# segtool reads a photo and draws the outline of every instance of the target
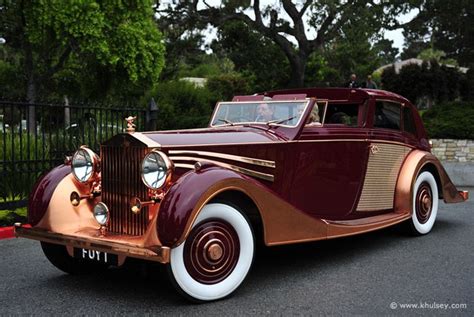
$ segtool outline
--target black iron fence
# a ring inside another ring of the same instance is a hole
[[[65,157],[73,154],[78,147],[85,144],[98,153],[100,148],[100,143],[114,135],[123,132],[126,128],[125,117],[132,115],[138,117],[135,121],[138,131],[153,129],[153,125],[156,118],[156,105],[152,104],[150,109],[78,105],[56,104],[33,104],[17,102],[0,101],[0,210],[16,208],[26,205],[26,200],[35,181],[42,173],[62,163]]]

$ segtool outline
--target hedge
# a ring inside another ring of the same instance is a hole
[[[430,138],[441,138],[464,139],[474,139],[474,102],[461,102],[457,101],[455,102],[451,102],[439,104],[434,106],[430,109],[423,113],[422,118]]]

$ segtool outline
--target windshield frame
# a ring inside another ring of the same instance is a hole
[[[269,127],[277,127],[296,128],[300,126],[302,120],[306,117],[305,115],[311,102],[310,97],[305,99],[287,100],[262,100],[254,101],[256,100],[248,101],[222,101],[218,102],[215,108],[208,127],[221,127],[253,125],[261,125]],[[220,108],[221,104],[258,104],[261,103],[273,104],[292,103],[304,103],[304,108],[302,113],[295,125],[281,124],[274,122],[258,122],[254,121],[242,122],[234,122],[231,124],[223,122],[222,124],[212,124],[215,120]]]

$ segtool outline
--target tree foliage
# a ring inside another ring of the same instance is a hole
[[[287,86],[289,79],[289,66],[284,54],[275,43],[249,27],[244,23],[240,21],[231,21],[220,26],[218,30],[217,37],[211,45],[214,53],[221,58],[229,58],[233,63],[235,67],[235,71],[241,73],[254,88],[255,91],[264,91]]]
[[[153,98],[159,108],[159,113],[157,126],[159,130],[182,129],[200,127],[205,127],[208,123],[215,102],[215,98],[206,87],[197,87],[193,84],[185,81],[174,80],[160,83],[159,83],[144,96],[141,102],[146,104]]]
[[[33,1],[21,0],[5,0],[2,5],[0,25],[8,48],[15,54],[7,58],[7,62],[16,67],[23,75],[23,83],[29,100],[35,100],[37,93],[54,90],[59,94],[74,94],[83,89],[89,90],[85,94],[103,95],[105,92],[95,90],[93,85],[82,85],[83,81],[99,83],[98,87],[107,90],[122,91],[115,86],[123,84],[139,87],[145,87],[157,80],[164,63],[164,50],[161,35],[154,24],[152,1],[102,1],[86,0],[76,1],[44,0]]]
[[[236,20],[244,23],[251,29],[274,42],[285,55],[291,68],[290,86],[303,86],[306,66],[312,53],[317,52],[322,52],[328,43],[340,36],[344,27],[355,26],[362,24],[370,29],[371,34],[374,34],[382,28],[396,28],[400,26],[396,18],[401,13],[407,12],[413,3],[405,1],[391,1],[369,2],[360,0],[342,1],[331,0],[321,1],[306,1],[295,3],[289,0],[282,0],[277,4],[265,6],[261,6],[259,0],[249,1],[225,1],[217,6],[212,6],[198,0],[180,1],[175,7],[171,6],[158,10],[163,18],[181,25],[188,23],[192,25],[198,23],[202,25],[209,23],[218,27],[231,20]],[[252,11],[251,15],[246,12]],[[316,36],[312,37],[313,32]]]
[[[431,47],[432,49],[444,51],[447,58],[455,58],[461,66],[468,66],[474,59],[474,25],[472,22],[474,18],[474,2],[470,0],[454,0],[450,1],[440,0],[424,0],[421,5],[419,14],[406,26],[404,34],[406,39],[407,50],[412,50],[417,47],[421,47],[413,52],[417,54],[424,49]]]
[[[465,74],[459,72],[456,68],[440,65],[434,60],[430,62],[425,62],[420,66],[417,64],[409,64],[401,68],[398,75],[393,67],[385,69],[382,75],[382,81],[383,89],[389,90],[397,93],[405,97],[421,107],[426,106],[424,103],[428,103],[428,107],[431,103],[437,103],[451,101],[455,100],[461,97],[468,100],[468,97],[463,89],[467,84],[468,80]]]

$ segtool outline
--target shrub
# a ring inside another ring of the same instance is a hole
[[[248,79],[245,78],[238,74],[227,74],[225,75],[217,76],[209,78],[207,85],[209,91],[213,94],[216,101],[220,101],[224,100],[228,101],[232,99],[233,96],[238,95],[244,95],[250,93],[250,87]]]
[[[35,161],[36,157],[40,158],[44,157],[46,161],[49,157],[49,145],[39,136],[35,137],[34,135],[22,134],[20,143],[20,135],[9,132],[5,132],[0,135],[2,144],[0,147],[0,157],[3,161],[0,165],[0,171],[2,175],[0,185],[0,197],[7,201],[12,200],[26,198],[31,188],[42,171],[49,169],[49,161],[39,162]]]
[[[431,138],[443,138],[466,139],[474,139],[474,102],[450,102],[437,105],[423,113],[422,117],[429,136]]]
[[[158,84],[152,91],[148,93],[142,101],[142,103],[149,103],[152,97],[158,105],[158,117],[157,130],[181,129],[203,127],[208,124],[215,102],[215,101],[208,89],[204,87],[197,87],[191,83],[183,81],[170,81]]]
[[[383,89],[395,92],[407,98],[419,106],[423,103],[423,100],[428,99],[434,102],[446,102],[462,96],[467,101],[466,87],[466,75],[453,68],[442,65],[440,66],[435,60],[429,63],[425,62],[421,65],[411,64],[406,65],[400,69],[399,73],[396,73],[393,67],[388,68],[383,71],[381,78]]]

